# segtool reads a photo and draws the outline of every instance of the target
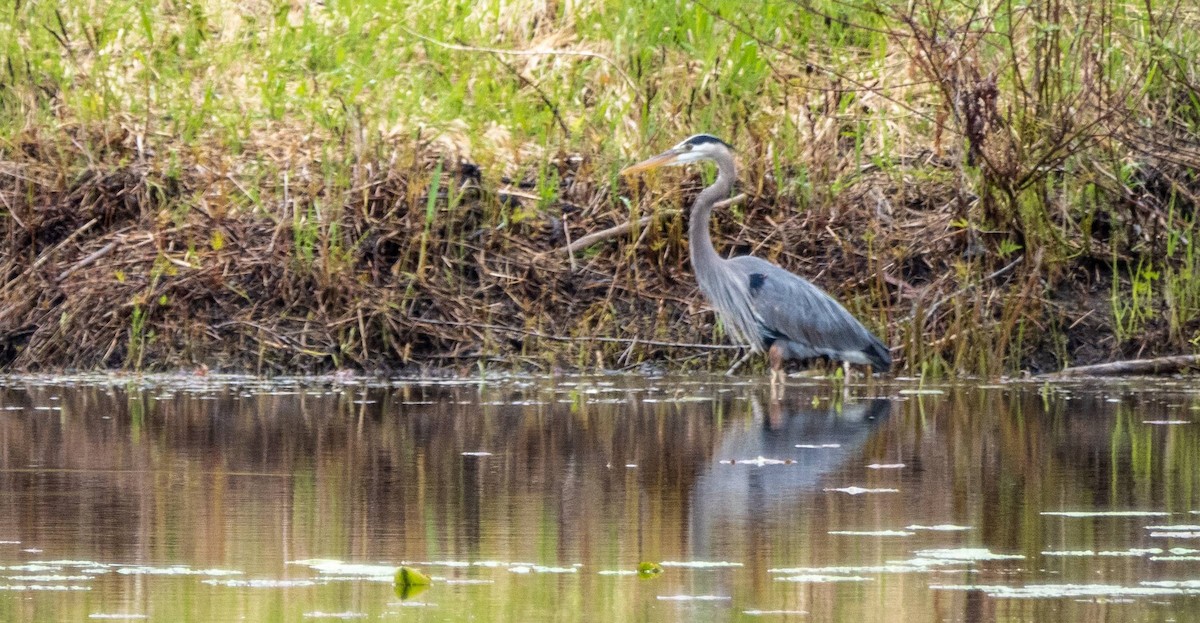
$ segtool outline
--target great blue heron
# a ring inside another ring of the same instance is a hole
[[[707,160],[715,162],[718,169],[717,180],[701,192],[693,205],[689,229],[690,259],[700,288],[720,315],[730,333],[757,353],[766,352],[772,371],[772,383],[783,378],[783,365],[786,360],[809,360],[823,357],[840,362],[870,365],[877,372],[888,372],[892,362],[889,349],[834,299],[812,283],[769,262],[753,256],[722,258],[712,244],[709,229],[711,211],[717,201],[728,197],[736,176],[731,145],[711,135],[697,133],[669,150],[623,170],[625,175],[668,165],[680,165]]]

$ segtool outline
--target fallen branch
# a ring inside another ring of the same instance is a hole
[[[599,242],[622,235],[632,230],[635,226],[642,227],[648,224],[652,219],[654,215],[643,217],[636,222],[628,221],[610,228],[589,234],[571,242],[563,248],[566,253],[572,254]],[[744,192],[740,194],[717,203],[713,208],[722,208],[742,202],[748,197]]]
[[[1051,378],[1085,377],[1092,376],[1108,376],[1166,374],[1176,373],[1200,368],[1200,355],[1181,355],[1155,358],[1112,362],[1108,363],[1065,368],[1058,372],[1042,376]]]
[[[114,240],[98,250],[90,254],[72,266],[63,271],[57,276],[56,281],[60,282],[72,274],[94,263],[101,258],[117,248],[118,242]],[[154,241],[153,236],[150,239],[134,246],[142,246]],[[120,230],[115,234],[122,234],[132,228],[128,227]]]
[[[79,262],[63,271],[57,277],[56,281],[61,281],[72,274],[90,265],[116,248],[117,242],[113,241],[79,261]]]

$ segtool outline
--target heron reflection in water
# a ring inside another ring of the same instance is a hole
[[[785,360],[829,359],[847,364],[864,364],[881,373],[890,370],[892,361],[889,348],[832,297],[810,282],[768,261],[750,255],[723,259],[713,246],[709,230],[710,213],[717,202],[729,196],[736,174],[732,149],[727,143],[711,135],[697,133],[669,150],[623,170],[626,175],[665,166],[711,161],[717,165],[718,173],[715,182],[700,193],[693,205],[689,229],[690,259],[700,288],[736,340],[750,347],[752,353],[766,353],[770,364],[772,386],[783,381]]]
[[[793,522],[825,487],[843,486],[836,476],[844,470],[859,468],[879,458],[867,456],[866,447],[891,413],[891,400],[871,399],[815,408],[810,399],[764,401],[753,393],[749,398],[749,418],[732,419],[724,429],[711,454],[711,459],[690,494],[690,541],[700,547],[723,548],[721,535],[749,529],[769,531],[761,522]],[[756,465],[758,457],[791,461],[784,465]],[[694,555],[727,555],[720,551],[697,551]]]

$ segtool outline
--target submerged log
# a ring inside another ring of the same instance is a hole
[[[1059,372],[1046,375],[1050,377],[1120,376],[1128,375],[1169,374],[1200,368],[1200,355],[1181,355],[1146,359],[1121,361],[1099,364],[1065,368]]]

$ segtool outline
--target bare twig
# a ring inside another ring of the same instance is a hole
[[[655,216],[651,215],[642,218],[637,221],[628,221],[610,228],[586,235],[568,244],[563,249],[567,254],[572,254],[599,242],[613,238],[627,233],[636,227],[646,226]],[[749,198],[744,192],[736,196],[717,203],[713,208],[720,208],[739,203]]]
[[[62,281],[67,277],[76,272],[90,265],[102,257],[115,249],[117,245],[116,241],[112,241],[100,249],[90,254],[75,264],[63,271],[57,276],[56,281]]]

